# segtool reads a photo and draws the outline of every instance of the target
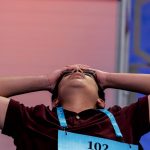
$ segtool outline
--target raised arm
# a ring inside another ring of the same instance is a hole
[[[99,83],[103,89],[110,88],[120,89],[130,91],[136,92],[148,95],[149,111],[149,121],[150,119],[150,75],[148,74],[140,74],[122,73],[111,73],[103,72],[99,70],[94,70],[96,71],[99,82]]]
[[[44,90],[48,90],[49,88],[49,84],[47,76],[43,75],[39,75],[41,76],[25,76],[9,77],[1,77],[0,80],[0,96],[8,97],[21,94],[37,91]]]
[[[109,73],[98,71],[98,76],[102,76],[100,75],[103,74],[104,79],[102,83],[102,87],[105,88],[103,89],[108,88],[123,89],[124,90],[136,92],[146,94],[146,95],[150,94],[150,75],[148,74],[139,74],[123,73]],[[99,81],[101,85],[101,78]]]
[[[26,93],[38,91],[47,90],[51,92],[52,92],[52,90],[55,85],[55,83],[63,70],[67,68],[62,68],[64,69],[57,70],[52,73],[48,75],[30,76],[26,76],[8,77],[0,77],[0,129],[2,129],[4,124],[6,114],[8,106],[10,100],[8,97],[17,95]]]
[[[4,124],[6,114],[8,106],[10,99],[8,97],[20,94],[36,91],[44,90],[48,89],[49,84],[48,83],[48,78],[47,80],[46,76],[25,76],[23,77],[1,77],[0,80],[0,129],[2,129]]]

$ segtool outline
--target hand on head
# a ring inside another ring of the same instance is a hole
[[[69,65],[67,66],[69,70],[70,69],[77,69],[77,68],[89,70],[95,72],[97,81],[98,81],[98,83],[102,90],[103,88],[103,91],[106,87],[105,86],[107,73],[103,71],[96,69],[89,67],[91,66],[80,64],[76,64],[74,65]]]
[[[92,74],[93,71],[94,73],[94,80],[96,76],[96,80],[95,80],[98,85],[98,91],[99,99],[97,101],[97,105],[96,103],[97,108],[101,108],[105,107],[105,101],[104,103],[105,97],[105,95],[102,89],[102,85],[100,85],[102,82],[103,84],[103,80],[105,77],[105,73],[99,70],[91,68],[88,66],[86,65],[77,64],[73,65],[69,65],[55,71],[50,75],[47,77],[49,77],[49,81],[51,86],[50,87],[50,92],[52,93],[53,107],[55,107],[60,104],[60,101],[57,99],[58,95],[58,86],[62,97],[62,93],[67,93],[65,92],[60,90],[61,89],[65,90],[64,89],[65,85],[69,85],[67,84],[70,83],[72,83],[72,81],[67,81],[67,83],[66,84],[66,79],[68,80],[69,77],[71,77],[71,74],[77,72],[83,73],[85,75],[89,76],[89,72]],[[90,87],[86,89],[90,89],[91,90],[88,94],[92,93],[96,88],[92,88],[93,82],[91,84],[91,81],[93,80],[88,80],[88,82],[90,81]],[[81,81],[76,81],[78,82],[74,84],[76,84]],[[87,84],[87,76],[86,78],[86,82]],[[63,89],[62,87],[62,82],[63,84]],[[82,82],[85,84],[85,81]],[[90,97],[91,95],[87,96]],[[63,83],[64,81],[65,83],[65,84]],[[61,81],[61,85],[60,83]],[[90,99],[92,99],[91,97]],[[69,84],[70,85],[72,84]],[[95,97],[95,94],[94,95]],[[88,78],[89,79],[89,77]]]
[[[49,83],[50,87],[50,90],[48,90],[52,93],[55,86],[57,82],[57,81],[59,78],[63,73],[63,72],[68,70],[77,71],[89,70],[95,72],[96,76],[99,86],[103,89],[105,88],[104,83],[104,82],[106,78],[106,73],[97,69],[90,68],[90,66],[81,64],[76,64],[72,65],[68,65],[60,69],[55,70],[54,72],[49,75],[48,76]]]
[[[48,79],[50,87],[49,85],[49,91],[52,93],[58,79],[62,74],[64,71],[69,70],[74,70],[83,69],[87,68],[85,69],[89,68],[89,66],[80,64],[76,64],[72,65],[68,65],[60,69],[55,70],[55,71],[50,74],[48,74]]]

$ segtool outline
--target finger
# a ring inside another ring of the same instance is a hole
[[[66,69],[64,70],[76,69],[78,67],[75,65],[68,65],[64,67]]]
[[[72,65],[66,65],[66,67],[77,67],[75,66],[84,67],[89,67],[89,65],[81,64],[74,64]]]
[[[75,65],[70,65],[64,66],[68,69],[80,69],[78,68],[82,69],[86,69],[91,67],[90,66],[82,64],[73,64]]]

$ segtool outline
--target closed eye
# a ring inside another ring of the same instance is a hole
[[[83,70],[84,74],[93,78],[95,78],[95,72],[90,70],[84,70],[84,72]]]
[[[91,70],[86,69],[82,69],[82,73],[84,73],[84,74],[93,78],[95,78],[95,72]],[[63,78],[64,76],[68,76],[68,75],[72,74],[74,69],[69,69],[71,70],[66,70],[63,72],[62,73]]]
[[[66,71],[62,72],[62,76],[64,76],[62,77],[70,75],[72,72],[72,70],[64,70]]]

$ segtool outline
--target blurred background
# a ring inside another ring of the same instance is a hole
[[[48,74],[57,69],[69,64],[74,64],[79,63],[89,65],[94,68],[109,72],[125,72],[146,73],[150,73],[149,62],[150,64],[150,35],[150,0],[70,0],[46,0],[42,1],[38,0],[0,0],[0,76],[11,76]],[[117,104],[121,106],[124,106],[136,101],[140,94],[130,93],[126,91],[117,91],[113,89],[106,90],[107,107]],[[13,98],[28,106],[34,106],[43,103],[46,105],[50,105],[50,93],[46,92],[36,92],[17,96],[13,97]],[[5,150],[15,150],[15,147],[11,138],[1,134],[0,137],[0,149]],[[146,150],[148,142],[150,142],[150,137],[148,133],[140,140]]]

